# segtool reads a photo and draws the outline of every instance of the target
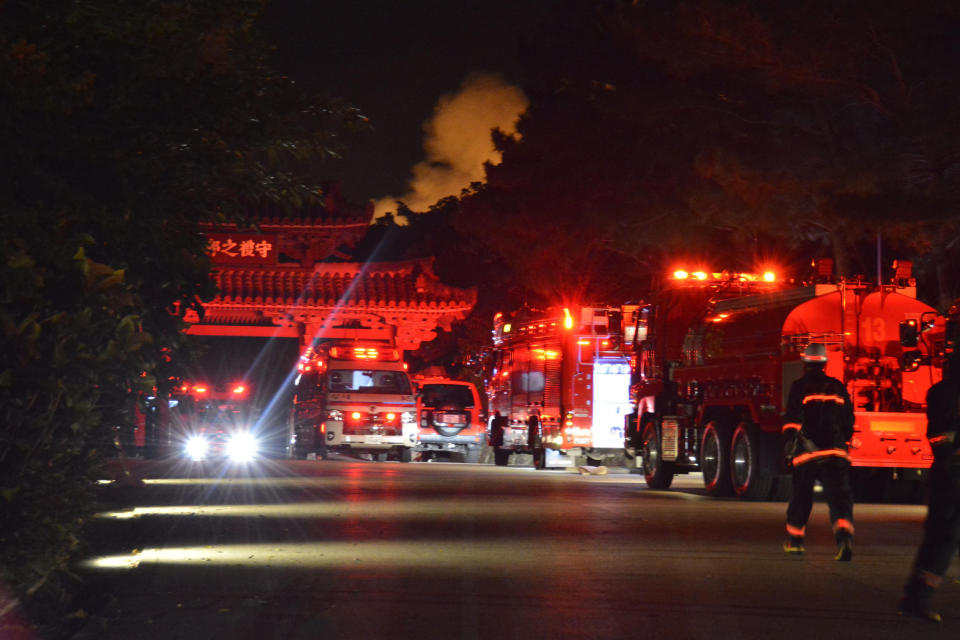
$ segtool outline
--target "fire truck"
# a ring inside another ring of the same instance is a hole
[[[859,280],[830,281],[830,265],[820,265],[820,280],[803,286],[781,286],[772,272],[761,275],[677,270],[660,293],[630,310],[635,352],[633,389],[636,412],[628,430],[627,447],[651,488],[668,489],[675,474],[701,471],[707,494],[717,496],[733,494],[744,499],[784,498],[789,485],[781,444],[782,417],[792,382],[802,375],[801,353],[811,341],[825,344],[828,352],[827,374],[844,381],[854,405],[856,422],[850,448],[855,479],[875,487],[919,480],[933,459],[926,437],[925,393],[941,376],[935,358],[938,347],[922,335],[936,324],[935,309],[917,299],[908,264],[901,263],[892,283],[880,285]]]
[[[168,401],[169,406],[168,421],[163,433],[164,443],[178,455],[194,461],[213,459],[224,459],[236,462],[248,462],[261,455],[263,446],[257,425],[257,412],[251,401],[252,396],[250,385],[246,381],[219,382],[185,381],[173,390]]]
[[[512,453],[532,454],[535,468],[575,465],[577,456],[599,461],[611,454],[622,456],[626,415],[630,413],[630,369],[628,359],[621,349],[622,309],[603,306],[584,306],[576,308],[553,308],[542,312],[524,310],[510,317],[499,312],[494,319],[493,342],[486,371],[489,418],[488,438],[497,465],[508,465]]]
[[[299,359],[294,402],[289,421],[289,457],[303,458],[314,455],[326,460],[330,452],[361,455],[380,461],[393,457],[403,462],[410,462],[418,439],[415,396],[401,352],[387,342],[363,341],[333,341],[319,343],[306,349]]]

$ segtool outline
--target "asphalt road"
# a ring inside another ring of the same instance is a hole
[[[852,563],[836,563],[825,504],[817,504],[808,527],[808,552],[802,559],[787,557],[781,550],[785,504],[710,499],[697,489],[699,478],[678,478],[676,491],[647,490],[640,476],[618,473],[602,476],[485,465],[332,461],[266,461],[244,470],[137,463],[135,471],[147,479],[142,488],[105,488],[105,509],[94,525],[95,546],[79,571],[91,588],[112,594],[75,638],[251,639],[272,638],[477,638],[531,640],[535,638],[896,638],[960,636],[960,584],[946,584],[936,598],[945,618],[941,625],[897,617],[895,606],[919,539],[924,507],[908,505],[856,505],[856,551]]]

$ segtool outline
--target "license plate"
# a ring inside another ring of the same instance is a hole
[[[452,414],[446,413],[439,416],[441,422],[448,424],[457,424],[463,422],[463,416],[456,414]]]

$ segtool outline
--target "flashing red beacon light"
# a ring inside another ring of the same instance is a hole
[[[244,395],[247,390],[245,385],[241,383],[236,383],[232,390],[233,395]]]

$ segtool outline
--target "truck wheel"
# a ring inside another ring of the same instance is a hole
[[[290,450],[289,458],[292,459],[302,460],[307,458],[307,457],[310,452],[304,447],[298,443],[295,443],[290,446],[289,450]]]
[[[317,453],[317,457],[322,460],[327,460],[329,456],[329,453],[327,448],[324,444],[318,448]]]
[[[494,451],[494,460],[496,466],[508,466],[510,457],[510,451],[499,447],[496,447]]]
[[[659,432],[654,422],[649,422],[644,429],[642,439],[642,457],[643,467],[646,484],[653,489],[669,489],[674,475],[674,463],[662,461],[661,454]]]
[[[764,500],[770,495],[774,477],[772,471],[763,467],[760,461],[760,450],[759,433],[753,425],[746,423],[742,423],[737,426],[732,437],[730,452],[730,477],[733,490],[737,497],[748,500]]]
[[[629,460],[633,460],[636,456],[639,446],[640,436],[639,432],[640,418],[635,411],[625,417],[624,455]]]
[[[481,455],[481,451],[480,448],[468,448],[464,456],[464,463],[475,464],[479,463]]]
[[[388,460],[389,456],[388,452],[377,452],[371,454],[372,461],[379,462],[384,462]]]
[[[538,470],[542,470],[546,469],[546,449],[542,447],[536,447],[533,452],[533,460],[534,468]]]
[[[408,463],[412,461],[413,457],[413,447],[402,447],[399,452],[399,461],[402,463]]]
[[[704,486],[707,494],[714,497],[727,496],[731,494],[731,485],[729,459],[730,445],[731,440],[729,428],[715,421],[709,421],[704,429],[701,442],[700,465],[703,476]]]

